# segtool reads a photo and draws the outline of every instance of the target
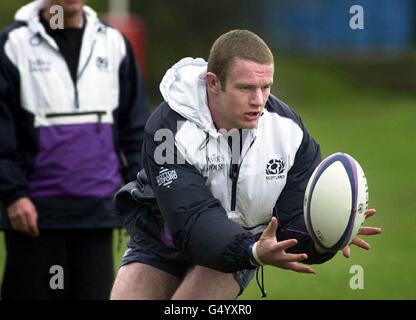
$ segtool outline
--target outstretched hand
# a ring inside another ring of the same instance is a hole
[[[269,224],[262,234],[257,243],[257,256],[262,263],[266,265],[272,265],[281,268],[290,270],[301,273],[309,273],[316,274],[315,270],[308,266],[296,263],[307,259],[307,254],[295,254],[285,253],[287,249],[297,244],[297,239],[290,239],[278,242],[276,238],[276,234],[278,223],[276,218],[273,216]]]
[[[381,233],[382,232],[381,228],[375,227],[362,227],[359,232],[358,235],[366,235],[364,236],[372,235],[376,235]],[[367,242],[360,238],[357,237],[352,240],[350,244],[353,244],[363,249],[368,250],[372,247],[367,243]],[[344,257],[349,258],[350,256],[350,252],[351,250],[350,245],[348,245],[341,249]],[[366,211],[366,215],[365,219],[367,219],[372,216],[376,213],[376,209],[369,209]],[[326,250],[319,246],[319,244],[315,243],[315,248],[319,253],[323,253],[327,252]]]
[[[364,236],[380,234],[382,232],[381,228],[373,227],[362,227],[359,232],[358,235],[366,235]],[[365,241],[360,238],[357,237],[352,240],[351,244],[353,244],[363,249],[368,250],[372,247]],[[345,246],[342,250],[344,257],[349,258],[350,256],[350,245]],[[365,219],[367,219],[372,216],[376,213],[376,209],[369,209],[366,211],[366,215]]]

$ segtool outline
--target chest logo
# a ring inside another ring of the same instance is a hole
[[[224,156],[220,154],[212,154],[214,155],[206,156],[206,164],[203,169],[205,171],[213,171],[211,170],[217,171],[221,171],[225,167],[225,163]]]
[[[108,59],[104,57],[97,57],[96,61],[96,65],[98,68],[98,69],[102,70],[106,70],[108,67]]]
[[[48,61],[43,60],[39,59],[33,60],[29,59],[28,62],[29,67],[29,71],[32,73],[37,72],[49,72],[51,67],[51,63]]]
[[[283,179],[285,176],[284,171],[285,173],[285,164],[282,158],[278,159],[272,159],[267,162],[265,171],[266,175],[266,179],[268,180]]]

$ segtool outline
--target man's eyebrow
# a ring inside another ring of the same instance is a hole
[[[245,83],[236,83],[236,86],[239,87],[255,88],[256,87],[267,87],[272,86],[273,82],[273,81],[270,82],[266,84],[262,85],[259,86],[255,84]]]

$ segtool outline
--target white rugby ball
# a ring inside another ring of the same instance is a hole
[[[316,243],[327,250],[333,252],[343,248],[349,244],[356,236],[363,224],[368,206],[368,188],[365,175],[361,167],[357,161],[349,155],[344,153],[335,153],[324,159],[316,168],[310,178],[305,192],[304,201],[304,218],[309,233]]]

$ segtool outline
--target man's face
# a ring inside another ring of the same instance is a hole
[[[273,80],[274,68],[274,64],[259,64],[252,61],[236,58],[232,64],[226,77],[225,90],[220,90],[218,96],[219,107],[217,116],[221,119],[222,127],[227,130],[236,129],[248,129],[255,128],[270,94],[270,90]]]
[[[51,0],[48,2],[52,5],[57,5],[62,6],[65,15],[66,14],[71,15],[75,15],[82,11],[84,6],[87,1],[88,0]]]

